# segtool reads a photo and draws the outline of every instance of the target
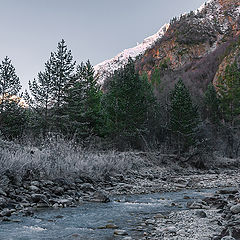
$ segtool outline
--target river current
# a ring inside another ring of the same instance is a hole
[[[111,198],[111,202],[107,203],[86,203],[74,208],[52,209],[39,210],[31,217],[12,216],[11,219],[16,222],[4,222],[0,223],[0,240],[68,240],[72,239],[95,240],[101,240],[120,239],[114,235],[114,229],[101,229],[108,224],[115,225],[122,230],[126,230],[129,236],[137,239],[143,237],[143,232],[140,225],[147,219],[149,219],[155,215],[160,213],[164,215],[172,211],[180,211],[186,208],[187,202],[203,198],[215,192],[214,190],[184,190],[179,192],[163,193],[158,193],[143,195],[121,196],[116,196]]]

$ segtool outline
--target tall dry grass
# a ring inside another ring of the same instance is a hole
[[[16,144],[2,141],[0,139],[0,175],[2,175],[7,171],[8,171],[21,178],[30,172],[34,173],[40,178],[48,178],[50,179],[58,177],[70,178],[85,175],[92,178],[101,180],[106,176],[122,173],[125,173],[134,169],[137,169],[144,165],[144,161],[141,157],[137,156],[133,153],[127,152],[122,153],[114,151],[105,151],[107,152],[91,150],[84,148],[72,141],[67,141],[59,137],[49,137],[35,148],[29,141],[27,145]]]

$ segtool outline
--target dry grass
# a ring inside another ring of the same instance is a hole
[[[144,162],[142,158],[132,153],[121,153],[113,151],[103,152],[86,150],[72,141],[68,142],[60,138],[48,138],[48,139],[41,143],[41,145],[37,147],[32,147],[30,144],[23,146],[6,142],[0,142],[0,173],[1,175],[8,170],[12,172],[15,176],[22,177],[29,171],[33,172],[41,178],[45,178],[68,177],[66,178],[75,177],[81,175],[85,175],[95,179],[101,179],[108,175],[112,175],[120,173],[125,173],[133,169],[137,169],[144,165]]]

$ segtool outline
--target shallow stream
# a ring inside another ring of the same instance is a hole
[[[187,202],[203,198],[215,192],[215,190],[203,190],[199,191],[193,190],[185,190],[178,192],[149,194],[145,195],[122,196],[118,196],[111,198],[111,202],[107,203],[86,203],[74,208],[52,209],[39,210],[31,217],[12,216],[11,219],[17,222],[4,222],[0,223],[0,240],[7,240],[80,240],[78,239],[89,240],[91,239],[98,240],[123,239],[114,235],[114,229],[98,229],[110,224],[116,225],[119,229],[124,230],[134,239],[138,239],[142,237],[145,231],[143,223],[146,219],[150,219],[155,215],[160,213],[164,215],[172,211],[179,211],[185,209]]]

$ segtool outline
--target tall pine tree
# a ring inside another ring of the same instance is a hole
[[[210,83],[204,95],[204,107],[205,117],[209,119],[212,123],[217,124],[219,123],[221,118],[220,109],[220,101],[216,90],[212,83]]]
[[[174,89],[171,94],[170,113],[170,126],[171,130],[176,137],[177,141],[178,152],[180,155],[180,151],[187,151],[190,146],[194,144],[194,140],[196,132],[196,128],[199,122],[199,117],[197,107],[193,103],[189,91],[186,87],[181,79],[176,83],[176,84]]]
[[[11,140],[14,138],[20,137],[24,130],[26,126],[26,120],[25,109],[20,105],[21,100],[19,92],[21,88],[19,77],[17,76],[15,68],[12,64],[11,60],[7,56],[0,65],[0,131],[2,135],[6,138]]]
[[[72,87],[75,78],[74,76],[75,64],[71,51],[67,49],[64,39],[58,43],[57,51],[51,53],[50,58],[45,65],[45,71],[38,74],[38,79],[33,81],[34,82],[29,82],[29,88],[33,99],[29,98],[29,102],[31,103],[35,110],[38,114],[40,118],[39,118],[44,133],[48,130],[61,130],[64,120],[63,116],[64,114],[62,110],[65,101],[67,89]]]
[[[124,141],[124,143],[129,143],[125,140],[129,140],[129,142],[133,147],[139,137],[144,136],[147,132],[147,127],[151,112],[154,111],[155,102],[155,98],[153,94],[152,88],[149,82],[144,78],[140,77],[138,73],[135,70],[135,66],[134,61],[130,58],[125,66],[121,69],[115,72],[111,78],[109,84],[107,91],[104,97],[103,102],[105,106],[105,116],[108,133],[111,137],[119,139]]]
[[[46,67],[44,72],[40,72],[39,71],[37,81],[35,78],[32,83],[29,80],[29,87],[31,94],[32,97],[29,97],[28,93],[26,91],[25,98],[32,109],[34,109],[35,113],[31,114],[32,118],[32,122],[31,126],[36,129],[41,129],[45,137],[46,132],[50,130],[52,123],[52,119],[53,115],[52,111],[55,101],[54,89],[53,82],[51,75],[50,69]]]
[[[239,118],[240,114],[240,70],[239,70],[236,62],[235,62],[231,65],[227,66],[223,77],[220,77],[219,81],[218,82],[218,92],[219,94],[221,111],[222,111],[225,122],[230,124],[231,127],[235,127],[234,126],[239,124],[240,122]]]
[[[19,92],[21,88],[19,77],[16,75],[16,71],[14,66],[12,65],[11,60],[7,57],[5,57],[5,58],[0,65],[0,105],[1,105],[0,109],[1,113],[4,109],[5,104],[8,102],[7,99],[12,96],[15,96],[20,93]]]
[[[71,88],[67,89],[67,92],[65,100],[66,104],[65,105],[64,112],[68,115],[67,127],[66,129],[70,130],[71,134],[75,134],[79,137],[83,138],[92,135],[97,135],[101,134],[101,99],[102,93],[96,79],[94,75],[94,69],[91,64],[89,60],[85,63],[81,63],[77,68],[77,71],[75,76],[75,80]]]

